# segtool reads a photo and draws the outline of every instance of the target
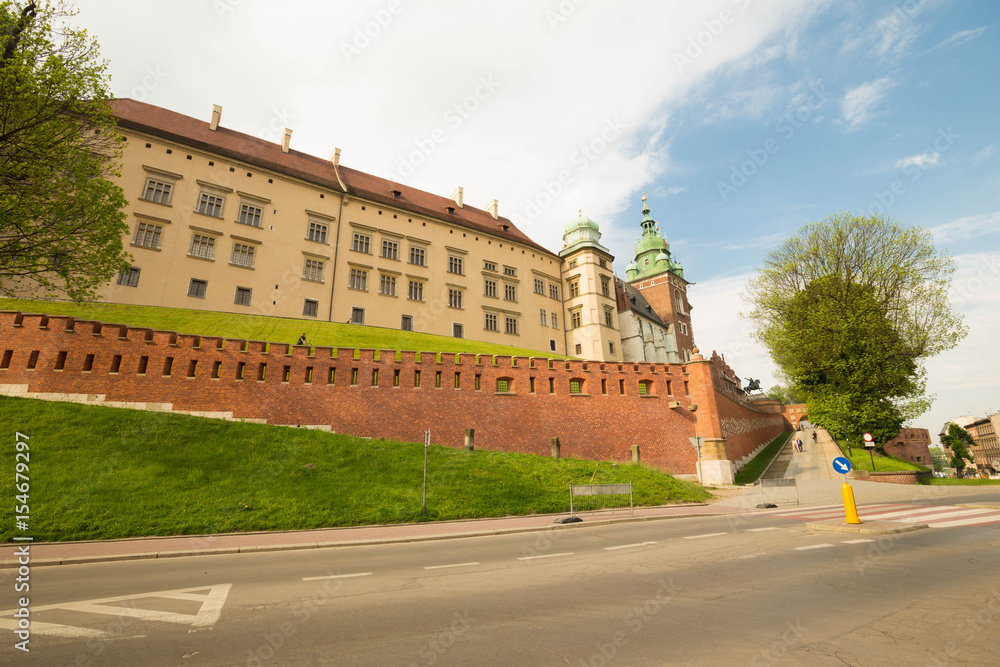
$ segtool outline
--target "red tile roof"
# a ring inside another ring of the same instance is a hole
[[[220,126],[213,132],[207,122],[136,100],[116,99],[111,104],[121,127],[150,134],[297,178],[339,192],[343,191],[331,162],[293,149],[283,154],[280,145]],[[453,200],[340,165],[339,172],[348,194],[470,229],[531,247],[555,258],[556,254],[531,240],[507,218],[494,219],[488,212],[466,205],[459,209]]]

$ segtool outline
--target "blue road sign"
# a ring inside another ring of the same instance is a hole
[[[844,474],[848,473],[851,469],[851,464],[850,460],[845,457],[836,457],[832,464],[835,472],[839,473]]]

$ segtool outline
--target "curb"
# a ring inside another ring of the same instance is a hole
[[[423,542],[559,530],[607,525],[621,523],[630,523],[687,518],[724,516],[733,513],[721,512],[708,514],[684,514],[597,520],[568,524],[558,524],[484,530],[466,532],[411,536],[392,538],[375,538],[334,542],[314,542],[268,545],[256,545],[156,552],[140,552],[128,554],[32,559],[31,564],[36,566],[72,565],[135,560],[143,560],[199,556],[303,550]],[[18,564],[2,563],[0,570],[16,568]]]
[[[849,524],[837,519],[806,523],[804,528],[830,532],[843,532],[867,534],[893,534],[929,528],[928,524],[915,524],[887,521],[881,521],[857,524]]]

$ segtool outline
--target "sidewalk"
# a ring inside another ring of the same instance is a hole
[[[0,569],[17,567],[16,549],[25,544],[30,544],[30,563],[35,566],[191,556],[338,547],[435,540],[551,530],[625,522],[657,520],[697,516],[711,516],[741,512],[738,508],[713,504],[692,504],[635,508],[634,515],[601,513],[592,516],[582,515],[582,523],[556,524],[555,519],[565,517],[570,513],[486,519],[286,531],[189,536],[156,537],[70,542],[23,542],[0,546]]]

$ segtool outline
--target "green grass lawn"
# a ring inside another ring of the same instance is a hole
[[[928,468],[904,460],[894,456],[882,456],[876,451],[870,451],[862,446],[860,447],[852,444],[852,455],[848,457],[848,450],[846,444],[838,441],[843,456],[850,459],[852,464],[852,469],[859,470],[867,470],[871,472],[908,471],[928,471]],[[874,458],[874,469],[872,464]]]
[[[188,334],[295,344],[303,332],[312,346],[441,352],[565,358],[528,349],[464,339],[375,327],[305,320],[156,307],[95,303],[76,304],[71,302],[0,298],[0,309],[68,316],[111,323],[173,331]]]
[[[748,462],[746,466],[735,475],[735,483],[739,485],[752,484],[757,480],[790,437],[793,432],[789,431],[780,435],[776,438],[763,450],[758,455]]]
[[[7,542],[15,535],[15,431],[29,436],[29,535],[38,540],[104,539],[139,536],[296,529],[420,521],[424,445],[365,439],[294,428],[236,423],[188,416],[0,397],[5,444],[0,450],[4,475],[0,516],[0,541]],[[635,505],[650,505],[705,500],[712,497],[704,488],[640,466],[502,453],[431,446],[428,458],[428,518],[440,520],[567,512],[569,484],[633,482]]]

